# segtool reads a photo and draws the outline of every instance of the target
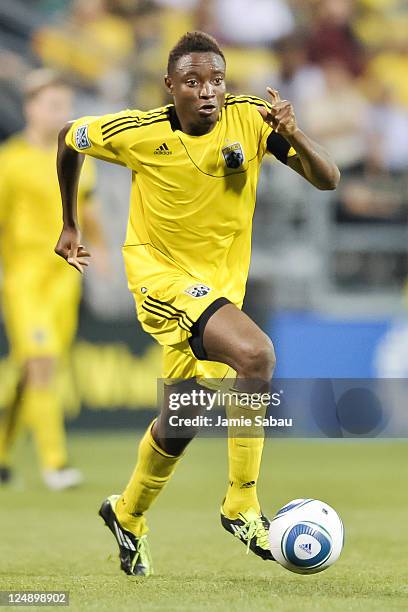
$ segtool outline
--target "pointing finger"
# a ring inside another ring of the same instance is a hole
[[[281,101],[280,95],[278,91],[279,90],[274,89],[270,87],[267,87],[267,92],[271,95],[272,99],[272,104],[277,103]]]

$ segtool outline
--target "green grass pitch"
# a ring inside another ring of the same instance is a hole
[[[312,576],[297,576],[274,564],[246,554],[244,546],[223,530],[219,523],[219,509],[226,483],[226,440],[197,440],[191,445],[174,478],[150,512],[150,537],[156,575],[145,580],[128,577],[118,570],[116,544],[96,513],[105,495],[121,491],[133,465],[138,437],[126,435],[76,434],[71,440],[73,462],[84,469],[86,484],[81,489],[59,493],[48,492],[41,485],[30,448],[23,444],[16,454],[23,484],[0,491],[1,566],[0,573],[0,590],[69,590],[70,609],[162,611],[171,612],[203,610],[228,612],[249,610],[304,611],[408,610],[408,443],[401,441],[267,441],[259,490],[264,512],[271,515],[286,502],[297,497],[313,497],[323,499],[335,507],[343,518],[346,530],[346,545],[340,560],[326,572]]]

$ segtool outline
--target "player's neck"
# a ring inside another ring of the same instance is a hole
[[[49,132],[45,133],[37,129],[33,126],[27,125],[24,131],[25,136],[28,142],[34,146],[39,148],[48,150],[56,147],[57,141],[57,136]]]
[[[209,133],[214,129],[216,125],[218,120],[210,124],[194,124],[190,122],[184,120],[179,116],[177,114],[178,125],[179,123],[179,129],[184,133],[188,135],[195,136],[201,136],[205,135]]]
[[[211,132],[216,126],[216,122],[209,126],[187,124],[183,126],[184,125],[180,122],[182,132],[192,136],[202,136],[207,134]]]

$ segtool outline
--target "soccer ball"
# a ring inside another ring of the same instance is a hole
[[[280,509],[270,523],[269,535],[270,547],[273,556],[277,562],[290,571],[302,574],[311,574],[323,571],[333,564],[338,559],[344,544],[344,529],[342,521],[334,509],[322,501],[311,499],[294,499]]]

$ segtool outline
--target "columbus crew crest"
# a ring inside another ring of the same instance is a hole
[[[242,147],[239,142],[235,142],[222,148],[222,152],[227,167],[235,169],[240,167],[244,161],[244,155]]]
[[[203,297],[208,294],[211,290],[211,288],[205,285],[201,284],[197,284],[189,287],[185,289],[184,293],[188,294],[195,298],[199,298]]]

